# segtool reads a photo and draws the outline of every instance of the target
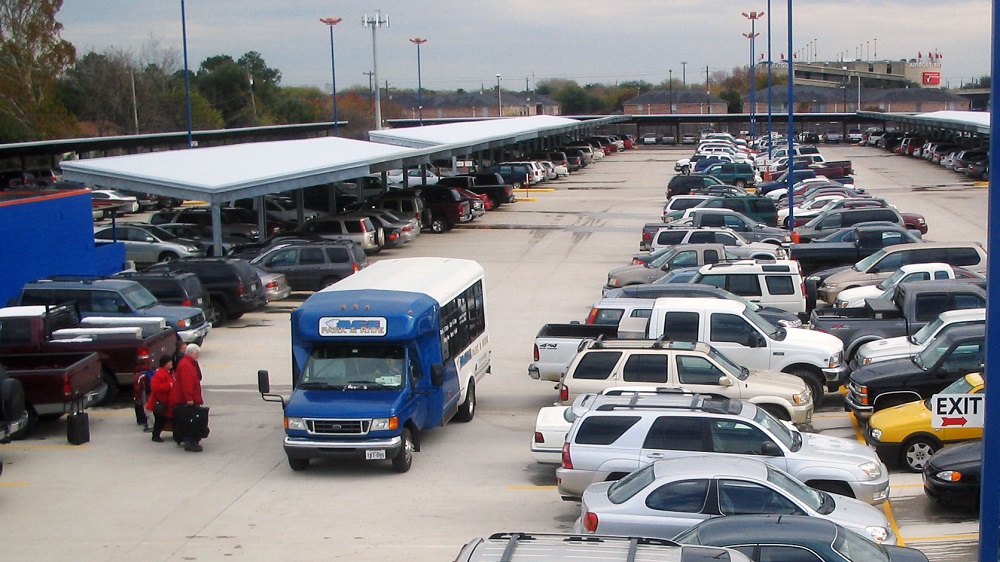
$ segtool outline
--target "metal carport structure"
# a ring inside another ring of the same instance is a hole
[[[221,247],[221,204],[232,200],[280,193],[317,185],[346,180],[393,168],[416,166],[477,151],[531,142],[541,142],[550,137],[577,135],[625,118],[617,116],[582,121],[552,116],[533,116],[441,125],[396,131],[371,132],[372,142],[333,137],[253,143],[69,161],[61,163],[65,179],[93,185],[144,192],[175,198],[205,200],[212,205],[214,243],[218,251]],[[263,205],[258,217],[263,226]]]
[[[924,131],[945,133],[969,137],[990,138],[990,113],[986,112],[966,111],[951,111],[947,110],[920,114],[896,114],[866,111],[858,112],[858,116],[871,121],[897,125],[901,129],[912,131]]]

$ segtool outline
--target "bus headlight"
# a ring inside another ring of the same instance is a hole
[[[304,431],[307,430],[306,422],[303,418],[291,417],[284,417],[284,425],[286,430],[300,430]]]
[[[394,430],[398,428],[398,418],[394,416],[389,418],[377,418],[372,420],[371,431],[377,431]]]

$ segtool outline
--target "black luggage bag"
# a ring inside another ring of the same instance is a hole
[[[208,422],[209,412],[209,408],[204,406],[181,404],[174,406],[173,430],[174,440],[179,441],[192,440],[197,441],[207,437],[209,433]]]
[[[67,440],[70,444],[77,445],[88,443],[90,441],[89,420],[89,415],[85,412],[80,411],[71,413],[67,417]]]

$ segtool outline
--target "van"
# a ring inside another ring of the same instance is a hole
[[[288,285],[295,291],[317,291],[361,270],[369,264],[365,252],[353,241],[339,240],[337,241],[307,242],[290,243],[278,246],[252,260],[251,263],[269,272],[284,274]]]
[[[415,219],[421,227],[428,227],[430,223],[430,215],[422,199],[414,194],[397,191],[393,191],[370,199],[369,202],[374,208],[387,210],[400,217],[406,219]]]
[[[762,306],[774,307],[795,314],[805,313],[806,309],[806,298],[803,280],[798,263],[793,260],[765,260],[757,259],[704,265],[691,282],[712,285],[743,297],[749,301]]]
[[[777,208],[774,200],[769,197],[763,196],[749,195],[745,196],[736,196],[714,197],[707,200],[700,204],[695,208],[714,208],[729,209],[746,216],[755,221],[773,227],[777,227]]]
[[[298,231],[302,234],[311,234],[318,235],[331,240],[348,240],[357,243],[368,254],[378,253],[381,249],[378,242],[378,232],[371,218],[363,215],[347,214],[322,217],[309,221]]]

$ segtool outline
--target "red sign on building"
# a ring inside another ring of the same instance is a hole
[[[923,72],[922,77],[922,85],[940,85],[940,72]]]

